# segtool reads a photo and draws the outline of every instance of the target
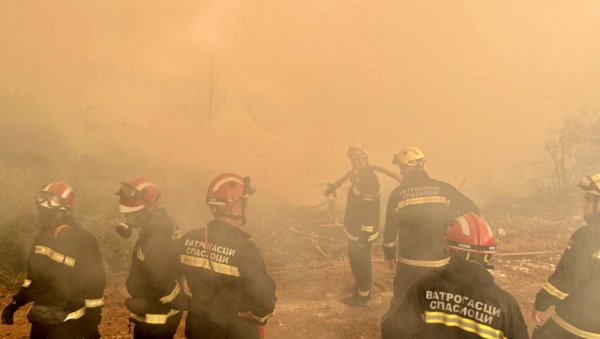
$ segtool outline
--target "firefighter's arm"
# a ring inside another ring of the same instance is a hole
[[[398,233],[398,220],[396,208],[398,202],[397,199],[396,189],[390,195],[387,205],[386,210],[386,214],[384,230],[383,245],[385,260],[396,260],[396,241]]]
[[[144,262],[149,271],[150,285],[159,293],[154,297],[162,304],[169,304],[173,309],[182,310],[187,310],[189,305],[189,297],[184,291],[180,283],[179,261],[176,251],[176,243],[168,239],[161,239],[151,241],[143,248],[145,261]]]
[[[76,259],[74,268],[78,279],[79,289],[77,296],[84,298],[86,309],[83,318],[84,339],[97,339],[101,337],[98,329],[102,316],[102,308],[104,304],[105,274],[102,264],[102,257],[96,239],[91,234],[87,234],[81,242],[78,255]]]
[[[381,324],[382,338],[385,339],[389,338],[406,339],[413,339],[421,330],[423,326],[423,318],[424,308],[421,300],[422,298],[422,294],[416,283],[408,291],[402,302],[395,310],[391,309],[384,317]]]
[[[248,302],[250,309],[246,312],[239,312],[241,317],[251,318],[260,324],[265,324],[269,317],[273,315],[274,310],[277,299],[275,295],[276,287],[275,281],[268,275],[264,261],[255,245],[249,245],[245,254],[241,261],[240,270],[241,285],[244,287],[244,297],[248,298]]]
[[[366,172],[361,177],[357,184],[361,200],[362,198],[362,206],[363,210],[361,214],[361,222],[359,238],[360,243],[365,244],[376,239],[378,234],[379,228],[379,183],[376,175],[372,172]]]
[[[480,215],[480,210],[478,206],[470,199],[466,196],[460,192],[454,187],[448,184],[447,185],[447,191],[448,197],[450,201],[450,210],[457,215],[461,215],[470,212]]]
[[[570,239],[564,252],[554,272],[536,295],[535,309],[542,312],[546,311],[550,306],[555,305],[572,293],[589,274],[588,269],[591,257],[588,253],[587,244],[584,234],[577,230]]]
[[[40,280],[36,278],[35,273],[32,269],[34,266],[35,256],[33,255],[35,246],[35,242],[30,251],[27,262],[27,276],[24,280],[18,292],[13,297],[10,303],[3,309],[1,317],[2,324],[12,325],[14,314],[19,308],[33,300],[38,289],[39,282],[33,282]]]

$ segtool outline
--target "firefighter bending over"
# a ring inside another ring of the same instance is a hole
[[[446,240],[451,257],[449,265],[441,271],[434,271],[420,280],[409,289],[397,310],[382,323],[382,338],[415,339],[464,339],[477,338],[500,339],[525,339],[529,338],[523,316],[514,297],[494,283],[494,278],[487,270],[489,260],[496,249],[496,242],[489,225],[481,218],[471,213],[456,218],[447,231]]]
[[[100,338],[98,327],[101,320],[101,309],[104,304],[103,293],[105,285],[105,275],[102,266],[102,259],[95,237],[77,225],[73,217],[74,194],[72,188],[64,182],[50,183],[36,195],[36,199],[41,229],[36,236],[27,260],[27,276],[19,292],[13,297],[13,301],[2,311],[2,324],[13,325],[13,315],[23,305],[34,302],[27,316],[32,325],[30,339],[63,339]]]
[[[344,303],[353,306],[368,306],[371,295],[372,269],[371,264],[371,243],[377,239],[379,233],[380,193],[380,187],[378,179],[373,169],[368,163],[368,148],[359,142],[349,147],[347,154],[353,170],[338,182],[342,182],[349,179],[352,185],[348,193],[344,219],[344,225],[346,236],[348,240],[348,256],[355,279],[354,294],[344,299]],[[327,195],[334,193],[334,189],[341,185],[329,184],[330,188],[323,194]]]
[[[449,184],[430,178],[424,168],[425,162],[425,157],[422,151],[415,147],[409,147],[394,156],[392,163],[399,166],[403,179],[402,184],[391,192],[387,205],[383,247],[386,261],[391,269],[396,265],[396,275],[394,281],[394,288],[390,311],[399,304],[406,290],[416,281],[433,270],[440,269],[447,265],[449,259],[444,242],[444,236],[447,227],[455,216],[470,212],[479,214],[479,208],[469,199]]]
[[[263,337],[265,324],[273,312],[276,300],[275,292],[276,284],[268,274],[259,250],[251,240],[249,234],[240,229],[246,223],[245,213],[248,197],[255,191],[250,185],[250,177],[243,178],[236,174],[225,173],[216,177],[209,185],[206,201],[212,210],[214,217],[204,228],[188,232],[180,240],[180,262],[193,297],[187,317],[185,333],[187,338],[238,339]]]
[[[544,325],[535,329],[532,337],[548,339],[595,338],[600,338],[600,208],[599,204],[600,194],[600,173],[590,177],[584,178],[578,185],[585,191],[582,205],[584,217],[587,224],[574,232],[553,274],[549,277],[548,281],[537,294],[533,316],[538,324],[542,322],[542,314],[551,306],[555,306],[555,311]]]
[[[119,211],[125,215],[126,223],[118,224],[116,229],[122,236],[127,237],[131,235],[133,229],[141,229],[133,251],[131,267],[126,282],[126,287],[131,297],[125,300],[125,305],[131,313],[130,321],[134,323],[134,338],[170,339],[174,337],[182,316],[182,311],[187,308],[189,298],[184,292],[182,288],[181,276],[177,267],[178,263],[174,238],[176,227],[164,208],[160,207],[161,202],[159,189],[154,182],[144,178],[139,178],[123,184],[119,192]]]

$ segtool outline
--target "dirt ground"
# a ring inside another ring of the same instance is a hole
[[[266,328],[266,338],[379,338],[379,319],[386,310],[390,300],[393,275],[385,266],[380,253],[375,250],[373,271],[374,275],[373,298],[369,308],[354,308],[346,306],[341,300],[350,294],[353,282],[348,262],[344,261],[330,262],[294,268],[283,267],[271,270],[278,284],[278,301],[275,314],[270,320]],[[494,274],[499,284],[513,294],[519,301],[526,320],[531,330],[534,326],[529,316],[536,292],[552,271],[559,258],[559,254],[545,254],[543,255],[511,256],[497,257]],[[133,336],[128,333],[127,320],[128,315],[122,301],[127,295],[123,285],[124,275],[109,275],[101,332],[104,338],[129,338]],[[25,314],[27,308],[23,307],[15,316],[15,325],[11,326],[0,325],[0,338],[27,338],[29,327]],[[7,303],[12,293],[3,290],[0,295],[3,306]],[[183,338],[183,320],[179,330],[178,338]]]

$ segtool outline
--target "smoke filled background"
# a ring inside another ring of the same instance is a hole
[[[252,176],[258,189],[250,214],[276,210],[281,204],[310,205],[323,202],[322,184],[341,177],[349,167],[345,154],[348,144],[361,140],[371,148],[371,163],[392,168],[391,156],[406,144],[421,147],[428,157],[430,174],[458,186],[481,203],[500,193],[526,191],[528,178],[546,176],[533,165],[545,160],[544,145],[549,130],[559,127],[565,117],[600,108],[600,43],[600,5],[597,1],[561,2],[438,2],[256,1],[193,1],[163,2],[129,1],[46,1],[0,1],[0,172],[3,218],[7,220],[34,209],[31,198],[48,181],[66,180],[76,188],[80,215],[85,211],[117,220],[115,194],[119,182],[141,176],[153,177],[163,189],[166,204],[185,229],[204,223],[209,216],[203,200],[209,179],[225,170]],[[382,177],[386,193],[395,183]]]

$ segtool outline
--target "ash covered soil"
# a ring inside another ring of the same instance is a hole
[[[342,303],[342,299],[350,295],[353,287],[353,279],[348,261],[344,256],[325,258],[329,251],[315,242],[312,251],[316,253],[313,259],[303,263],[295,262],[288,266],[268,259],[274,254],[272,250],[263,248],[270,271],[278,284],[276,314],[270,319],[266,329],[266,338],[378,338],[380,318],[388,308],[392,293],[392,282],[394,274],[385,265],[379,241],[373,246],[373,297],[369,308],[353,308]],[[494,227],[499,239],[499,247],[502,253],[495,257],[494,275],[498,284],[516,297],[531,331],[534,325],[530,317],[535,295],[555,267],[569,237],[579,222],[567,221],[548,222],[540,225],[540,221],[527,219],[527,223],[521,223],[519,227],[505,227],[508,231],[498,225]],[[103,338],[129,338],[133,336],[128,333],[128,314],[122,301],[128,296],[124,286],[125,274],[108,275],[106,298],[101,327]],[[0,338],[27,338],[29,327],[25,314],[28,307],[24,307],[15,314],[15,325],[10,326],[0,325]],[[5,306],[16,288],[0,288],[0,300]],[[312,232],[299,235],[303,231],[293,228],[301,238],[314,238],[319,236]],[[183,338],[184,319],[176,337]],[[345,243],[342,238],[338,242],[343,249]],[[543,236],[537,231],[540,227],[544,228]],[[337,246],[336,253],[340,254]]]

